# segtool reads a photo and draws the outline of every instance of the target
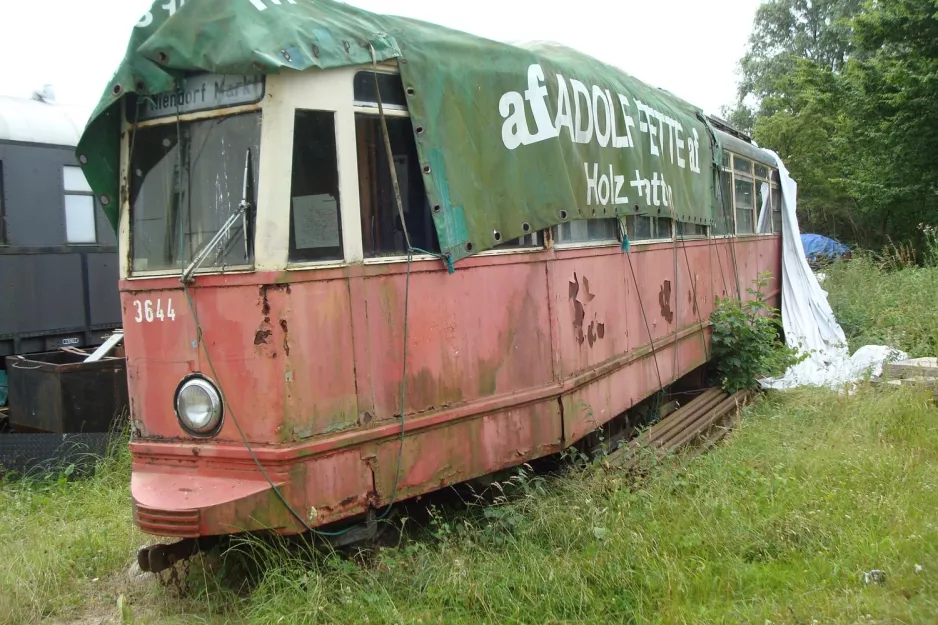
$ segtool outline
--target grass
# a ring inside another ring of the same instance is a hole
[[[868,344],[890,345],[906,352],[912,357],[934,356],[938,354],[938,264],[924,267],[894,263],[862,253],[849,262],[838,262],[825,269],[827,277],[822,286],[829,294],[829,302],[848,339],[851,351]],[[887,270],[882,268],[885,263],[895,268]]]
[[[938,410],[920,391],[861,387],[853,397],[814,389],[769,394],[752,407],[727,444],[689,463],[664,462],[639,484],[621,471],[591,467],[548,478],[527,473],[513,479],[515,494],[492,505],[434,511],[431,521],[400,545],[352,558],[248,543],[236,548],[250,556],[229,555],[193,569],[194,591],[183,601],[151,580],[131,582],[125,572],[144,537],[133,530],[128,503],[128,465],[124,453],[108,461],[93,478],[60,484],[57,480],[8,482],[0,495],[0,528],[5,566],[0,573],[0,620],[13,623],[63,622],[88,616],[118,618],[117,597],[123,594],[139,622],[370,623],[516,623],[577,622],[672,623],[918,623],[938,621]],[[247,593],[218,570],[247,559],[258,564]],[[861,576],[874,568],[886,571],[886,583],[866,585]]]
[[[524,468],[497,488],[494,504],[432,507],[428,520],[404,522],[407,538],[390,547],[350,555],[328,554],[252,540],[240,541],[224,554],[209,554],[192,563],[191,590],[184,599],[152,580],[127,574],[137,548],[150,540],[132,526],[129,496],[130,458],[123,447],[102,460],[94,477],[75,481],[59,475],[0,482],[0,617],[1,623],[360,623],[816,623],[938,623],[938,410],[927,392],[861,385],[854,395],[809,389],[767,394],[747,410],[740,427],[715,450],[690,462],[670,459],[642,477],[599,466],[570,467],[553,476],[536,475]],[[867,343],[893,344],[915,356],[938,353],[938,268],[882,268],[881,260],[863,256],[829,267],[825,288],[854,348]],[[874,569],[886,571],[885,584],[865,584],[863,574]],[[122,620],[118,599],[129,608]]]

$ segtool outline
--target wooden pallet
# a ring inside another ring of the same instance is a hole
[[[719,388],[710,388],[642,433],[626,445],[611,453],[605,459],[610,466],[632,468],[645,459],[660,458],[685,448],[692,448],[694,456],[713,446],[735,426],[740,416],[741,408],[747,404],[754,394],[750,391],[741,391],[731,395]]]

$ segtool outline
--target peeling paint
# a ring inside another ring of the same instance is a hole
[[[270,330],[265,329],[263,330],[258,330],[255,335],[254,341],[254,345],[267,344],[269,338],[272,333]]]
[[[674,314],[671,308],[671,280],[665,280],[659,292],[659,302],[661,315],[669,325],[674,321]]]
[[[573,281],[569,283],[568,295],[574,306],[573,324],[575,339],[580,346],[587,341],[590,347],[605,336],[605,325],[594,318],[587,327],[585,325],[586,311],[584,306],[594,300],[596,295],[590,292],[588,279],[584,276],[580,278],[574,273]]]

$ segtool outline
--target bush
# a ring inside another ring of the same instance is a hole
[[[786,346],[781,339],[781,324],[778,310],[771,307],[765,301],[764,290],[770,274],[762,273],[754,282],[754,286],[746,289],[751,298],[744,302],[734,298],[718,298],[716,307],[711,315],[712,337],[712,357],[723,388],[730,393],[757,386],[759,378],[780,375],[789,367],[801,361],[797,350]]]

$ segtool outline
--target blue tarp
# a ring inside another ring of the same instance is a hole
[[[805,256],[810,261],[817,260],[819,256],[824,256],[834,259],[851,252],[849,248],[837,241],[818,234],[808,234],[802,233],[801,238]]]

